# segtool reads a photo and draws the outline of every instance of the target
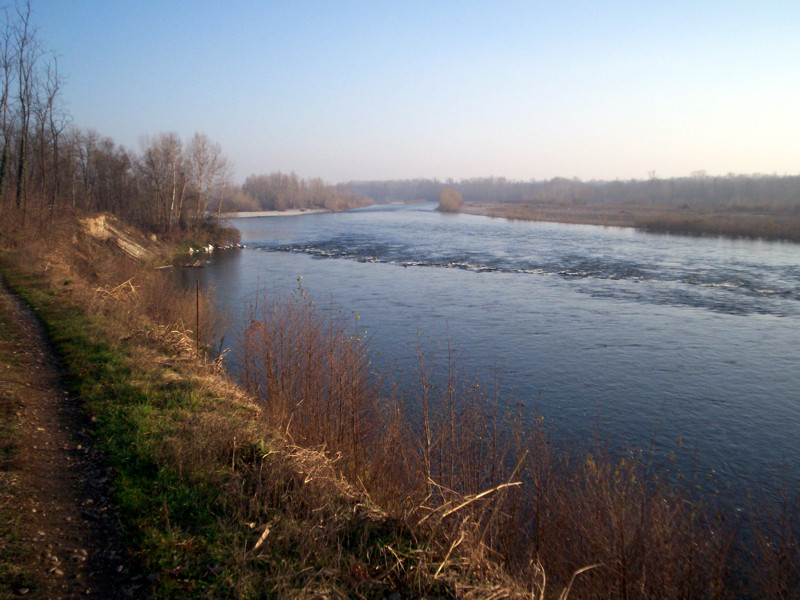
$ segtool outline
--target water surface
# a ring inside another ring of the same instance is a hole
[[[220,305],[236,319],[246,302],[264,291],[288,293],[297,288],[299,276],[306,291],[350,317],[369,333],[376,364],[402,377],[416,369],[417,338],[425,351],[443,362],[448,344],[458,358],[458,370],[487,382],[498,381],[503,398],[524,402],[531,417],[538,408],[555,436],[577,443],[592,437],[596,429],[613,444],[649,445],[655,437],[660,457],[682,444],[680,468],[715,474],[721,484],[740,482],[754,490],[788,480],[796,491],[800,462],[797,440],[800,426],[800,246],[795,244],[646,234],[632,229],[511,221],[467,215],[440,214],[426,205],[374,207],[341,213],[234,220],[248,249],[215,253],[207,268],[183,273],[213,285]]]

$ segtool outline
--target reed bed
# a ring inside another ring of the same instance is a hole
[[[418,372],[401,385],[371,371],[368,344],[356,318],[351,321],[322,308],[301,288],[287,297],[263,298],[251,305],[241,337],[243,377],[247,390],[259,399],[268,421],[298,444],[311,446],[328,457],[339,472],[372,500],[411,527],[428,527],[450,549],[444,561],[463,561],[463,567],[497,564],[536,597],[556,597],[566,589],[576,598],[729,598],[746,592],[756,597],[797,597],[800,591],[797,506],[786,501],[768,517],[744,519],[726,512],[699,491],[698,478],[685,474],[680,479],[654,466],[651,449],[611,450],[596,442],[587,450],[561,446],[549,439],[542,418],[524,420],[521,407],[485,390],[477,381],[459,374],[451,353],[444,374],[431,374],[421,351]]]
[[[675,204],[621,203],[577,204],[546,202],[522,201],[512,203],[477,205],[467,205],[464,211],[517,220],[541,221],[608,226],[633,227],[656,233],[666,233],[699,236],[719,236],[731,238],[759,239],[798,242],[800,238],[800,219],[795,208],[789,207],[753,204],[732,204],[724,206],[706,205],[702,203],[688,204]]]

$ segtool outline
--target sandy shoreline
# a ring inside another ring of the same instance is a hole
[[[220,217],[228,219],[259,217],[268,217],[291,216],[314,214],[329,212],[325,209],[289,209],[280,211],[276,210],[262,211],[254,211],[227,213],[223,213]]]

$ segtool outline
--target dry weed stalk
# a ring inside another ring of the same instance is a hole
[[[101,298],[101,303],[106,301],[121,302],[126,302],[135,301],[137,297],[137,290],[132,281],[133,277],[120,284],[113,287],[109,285],[97,288],[95,293]]]

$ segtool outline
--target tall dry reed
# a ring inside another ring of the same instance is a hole
[[[300,287],[292,296],[276,299],[263,298],[251,306],[242,336],[243,378],[249,390],[260,398],[268,419],[297,443],[308,444],[326,453],[350,481],[360,486],[378,504],[449,544],[453,557],[470,562],[477,570],[494,563],[504,565],[520,584],[541,591],[546,573],[546,596],[571,584],[573,598],[725,598],[741,587],[743,574],[780,559],[770,542],[760,542],[761,558],[749,548],[734,545],[735,521],[711,509],[700,494],[653,468],[651,452],[639,450],[614,453],[597,444],[589,451],[559,447],[548,438],[541,417],[525,422],[521,406],[507,402],[458,372],[450,349],[444,374],[434,373],[420,350],[418,372],[391,384],[372,371],[367,343],[355,317],[351,322],[321,307]],[[785,547],[797,542],[797,523],[784,523]],[[789,573],[781,581],[797,595],[798,586]],[[574,572],[591,565],[598,565],[573,581]]]

